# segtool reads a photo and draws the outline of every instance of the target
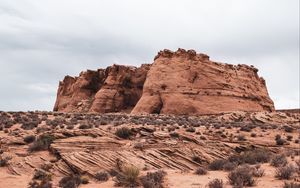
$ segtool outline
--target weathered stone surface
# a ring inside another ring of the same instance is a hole
[[[159,52],[152,65],[143,65],[139,68],[117,65],[95,71],[90,71],[82,72],[79,77],[74,77],[67,76],[59,85],[54,111],[73,112],[97,112],[101,113],[114,112],[125,112],[135,114],[147,113],[170,114],[187,114],[189,115],[210,114],[235,111],[274,111],[274,105],[268,94],[264,79],[258,76],[258,70],[252,66],[242,65],[234,65],[212,62],[206,54],[198,54],[193,50],[178,49],[176,52],[165,50]]]
[[[218,63],[210,61],[208,56],[203,54],[197,54],[192,50],[187,51],[180,49],[175,52],[167,50],[159,52],[147,75],[147,78],[144,85],[143,94],[141,98],[131,113],[151,113],[174,114],[210,114],[233,111],[274,111],[273,101],[269,98],[264,79],[259,77],[257,73],[257,69],[251,66],[243,65],[233,65]]]
[[[80,74],[79,77],[74,77],[66,76],[62,82],[60,82],[57,94],[57,99],[54,107],[54,111],[71,112],[102,112],[100,113],[127,111],[132,109],[140,98],[147,71],[149,70],[150,65],[143,65],[138,68],[119,65],[114,65],[104,69],[99,69],[96,71],[89,70]]]

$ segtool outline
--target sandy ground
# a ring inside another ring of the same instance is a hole
[[[197,175],[191,172],[184,172],[182,173],[177,171],[171,170],[166,170],[167,174],[164,183],[165,187],[170,188],[205,188],[208,183],[215,178],[222,179],[226,188],[230,188],[232,187],[228,182],[227,178],[228,172],[222,171],[208,171],[208,175]],[[21,188],[26,188],[28,185],[30,178],[31,180],[31,175],[23,175],[21,176],[9,175],[4,168],[0,168],[0,188],[14,188],[12,187]],[[284,183],[284,180],[278,180],[274,178],[275,170],[273,167],[268,164],[262,164],[261,168],[265,170],[265,174],[263,177],[257,178],[257,185],[252,187],[259,188],[261,187],[266,188],[281,188]],[[114,188],[114,182],[111,177],[108,181],[102,182],[90,181],[90,183],[85,185],[80,185],[79,188]],[[53,187],[58,187],[59,178],[55,178],[53,181]],[[290,180],[291,183],[294,180]]]

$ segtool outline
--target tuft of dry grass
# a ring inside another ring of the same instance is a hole
[[[132,165],[125,165],[120,168],[121,170],[121,172],[118,172],[114,181],[115,181],[115,185],[118,186],[131,187],[135,187],[139,185],[138,177],[140,172],[140,170],[136,167]]]

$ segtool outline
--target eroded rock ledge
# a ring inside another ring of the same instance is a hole
[[[258,69],[252,66],[244,65],[234,65],[214,62],[210,60],[208,55],[204,54],[198,54],[193,50],[178,49],[176,52],[165,50],[161,51],[155,56],[153,64],[145,64],[140,67],[131,67],[119,65],[114,65],[104,69],[83,72],[77,77],[66,76],[65,78],[59,85],[54,111],[73,112],[97,112],[101,113],[114,112],[124,112],[136,114],[147,113],[170,114],[186,114],[190,115],[211,114],[234,111],[274,111],[274,106],[273,101],[269,97],[264,79],[258,76]]]

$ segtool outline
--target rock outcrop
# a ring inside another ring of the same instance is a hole
[[[95,71],[82,72],[79,77],[74,77],[67,76],[59,85],[56,104],[53,111],[74,112],[97,112],[101,113],[112,112],[126,112],[134,114],[148,113],[169,114],[186,114],[190,115],[211,114],[234,111],[274,111],[274,105],[268,94],[264,79],[258,76],[258,70],[252,66],[244,65],[234,65],[214,62],[210,60],[208,55],[202,54],[198,54],[193,50],[178,49],[176,52],[165,50],[159,52],[152,65],[143,65],[139,68],[116,65]]]
[[[81,72],[79,76],[74,78],[67,75],[61,83],[60,81],[57,95],[57,99],[55,104],[54,111],[71,112],[98,112],[102,113],[115,112],[130,112],[140,98],[142,93],[143,85],[146,78],[147,72],[151,66],[144,64],[140,68],[118,65],[114,65],[104,69],[99,69],[96,71],[89,70],[85,72]]]

